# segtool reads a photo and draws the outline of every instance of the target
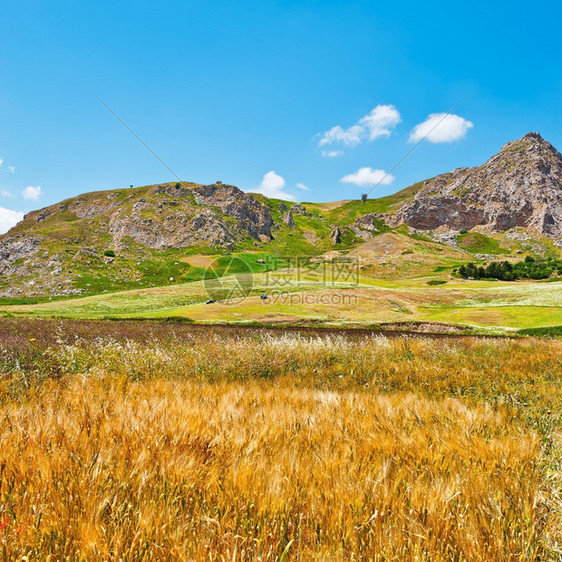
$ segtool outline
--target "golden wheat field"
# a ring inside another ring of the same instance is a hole
[[[353,333],[207,329],[185,326],[98,322],[79,322],[0,320],[0,551],[4,560],[473,560],[559,560],[562,555],[562,340],[400,337]]]

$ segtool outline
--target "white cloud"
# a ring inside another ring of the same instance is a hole
[[[369,135],[369,140],[373,140],[382,136],[390,136],[391,132],[401,121],[400,114],[394,106],[390,105],[378,105],[367,115],[362,118],[359,122],[359,124],[367,128]]]
[[[357,124],[345,129],[338,125],[325,132],[319,141],[319,146],[324,146],[335,143],[341,143],[350,146],[356,146],[365,139],[374,140],[379,137],[386,136],[390,136],[391,132],[401,120],[399,111],[392,105],[377,105],[371,112],[360,119]]]
[[[0,190],[0,195],[6,197],[15,197],[15,195],[9,191],[5,189],[1,189],[3,190]]]
[[[464,138],[469,130],[474,127],[473,123],[457,115],[442,113],[435,113],[429,115],[426,120],[415,126],[410,135],[409,142],[416,142],[425,139],[433,143],[447,143]]]
[[[359,186],[387,185],[393,182],[395,178],[391,175],[386,173],[384,170],[374,169],[367,167],[363,167],[353,173],[347,175],[340,179],[341,182],[353,184]]]
[[[349,146],[355,146],[360,143],[364,134],[364,127],[357,125],[355,125],[347,129],[344,129],[338,125],[325,132],[319,142],[319,146],[323,146],[334,143],[340,142]]]
[[[0,235],[6,232],[16,224],[23,219],[23,213],[2,207],[0,207]]]
[[[340,150],[336,150],[330,151],[322,150],[321,154],[324,158],[325,157],[331,158],[340,156],[344,154],[344,151]]]
[[[7,171],[13,174],[15,173],[15,167],[10,165],[8,166],[7,167]],[[0,167],[2,167],[5,162],[1,157],[0,160]]]
[[[302,183],[297,183],[296,186],[297,188],[302,190],[309,191],[310,189],[309,187]]]
[[[286,184],[285,179],[274,171],[270,171],[264,175],[261,183],[256,192],[272,198],[294,201],[296,197],[284,191],[284,189]]]
[[[42,190],[40,186],[29,186],[22,190],[22,195],[24,199],[29,200],[38,201],[42,193]]]

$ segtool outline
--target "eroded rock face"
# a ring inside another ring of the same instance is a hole
[[[12,236],[4,239],[0,245],[0,275],[10,275],[17,274],[20,268],[20,264],[15,262],[27,259],[35,254],[39,250],[41,238],[32,236]]]
[[[249,236],[261,241],[270,239],[273,220],[267,208],[250,195],[233,186],[220,183],[204,186],[179,182],[174,184],[160,184],[150,188],[141,198],[133,191],[127,195],[115,193],[86,194],[63,204],[55,205],[28,214],[25,218],[27,222],[37,224],[47,220],[67,220],[59,214],[65,212],[81,220],[96,220],[89,228],[98,230],[101,235],[105,231],[111,235],[113,247],[124,249],[130,240],[152,249],[181,248],[196,244],[204,244],[214,246],[229,246]],[[80,242],[68,239],[69,244]]]
[[[160,250],[198,245],[231,249],[241,242],[253,238],[258,246],[271,240],[274,223],[268,208],[255,197],[233,186],[220,183],[206,186],[185,182],[178,182],[109,192],[91,192],[27,214],[15,230],[0,236],[0,294],[67,294],[81,275],[73,270],[79,266],[100,273],[109,273],[117,280],[137,278],[139,274],[133,265],[102,255],[109,249],[118,250],[122,258],[133,259],[140,263],[147,249]],[[34,276],[34,283],[22,280]]]
[[[290,210],[293,214],[295,214],[303,216],[311,216],[311,213],[305,209],[303,205],[299,203],[297,203],[292,206]]]
[[[208,209],[203,209],[194,215],[180,212],[169,214],[156,224],[152,220],[133,215],[124,216],[116,215],[109,224],[109,232],[112,234],[115,246],[122,248],[127,245],[129,237],[138,243],[153,249],[172,248],[181,248],[200,243],[216,246],[225,246],[236,241],[239,236],[220,216]]]
[[[338,226],[331,231],[330,238],[332,245],[335,245],[340,243],[342,238],[342,232],[341,228]]]
[[[270,237],[273,224],[273,220],[267,208],[256,200],[252,195],[245,193],[233,185],[214,184],[195,188],[192,190],[195,200],[198,204],[218,207],[224,213],[238,220],[241,228],[254,238],[258,239],[262,236]]]
[[[120,205],[120,203],[114,202],[108,202],[106,197],[103,199],[97,200],[90,202],[85,202],[79,199],[75,200],[68,208],[69,211],[74,213],[79,219],[90,219],[98,216]]]
[[[537,133],[530,133],[518,140],[507,143],[498,153],[482,166],[467,169],[462,168],[427,181],[413,201],[404,205],[392,220],[395,224],[402,222],[416,229],[428,230],[443,226],[456,230],[473,228],[480,225],[497,231],[519,226],[535,228],[544,235],[556,238],[562,237],[562,155]]]
[[[384,221],[387,217],[386,215],[378,213],[370,213],[357,218],[353,224],[357,228],[362,230],[366,230],[372,232],[378,232],[378,229],[375,224],[375,220],[380,220]]]
[[[290,228],[294,228],[295,227],[295,223],[293,215],[291,211],[288,211],[283,215],[282,219],[285,224]]]
[[[440,226],[445,225],[454,230],[470,229],[477,225],[488,223],[484,209],[473,204],[467,204],[459,198],[453,195],[444,195],[442,196],[421,198],[417,200],[410,206],[399,213],[403,221],[407,224],[417,229],[426,230],[433,230]]]
[[[380,226],[380,221],[386,223],[387,215],[376,213],[370,213],[359,217],[349,226],[356,236],[365,240],[369,240],[374,235],[380,231],[375,222],[376,220]]]
[[[182,185],[179,182],[175,184],[163,184],[159,185],[154,188],[154,194],[161,194],[163,193],[172,197],[184,197],[190,193],[190,189]]]

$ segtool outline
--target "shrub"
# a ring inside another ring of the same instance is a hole
[[[560,272],[562,267],[562,260],[552,259],[544,260],[540,260],[527,256],[524,261],[517,262],[513,264],[506,261],[496,262],[492,262],[485,266],[478,267],[472,263],[460,266],[457,273],[464,278],[476,278],[474,279],[486,278],[497,279],[507,281],[512,281],[518,279],[534,279],[536,280],[549,278],[556,271]]]

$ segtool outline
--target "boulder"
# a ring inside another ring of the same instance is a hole
[[[330,238],[332,245],[335,245],[341,243],[342,233],[342,229],[338,226],[331,231]]]
[[[290,228],[294,228],[295,227],[295,223],[293,215],[291,211],[288,211],[283,215],[282,219],[285,224]]]

